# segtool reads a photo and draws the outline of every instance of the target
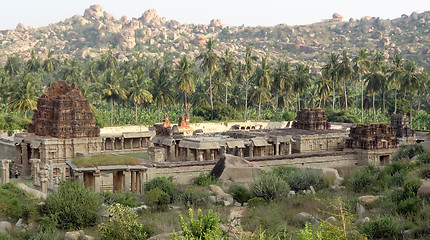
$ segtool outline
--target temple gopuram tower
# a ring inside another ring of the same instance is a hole
[[[63,81],[58,81],[53,83],[49,89],[37,100],[37,109],[34,113],[32,122],[28,127],[28,133],[20,133],[15,135],[14,140],[17,157],[13,163],[22,176],[37,179],[40,169],[47,169],[48,173],[48,186],[52,186],[57,182],[67,177],[69,173],[67,168],[65,162],[72,159],[78,154],[86,154],[102,151],[102,141],[100,137],[100,130],[95,124],[95,118],[90,108],[88,100],[84,98],[76,84],[70,85]],[[37,180],[33,183],[37,185]]]

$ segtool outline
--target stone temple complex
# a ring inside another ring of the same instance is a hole
[[[221,159],[220,174],[229,179],[236,179],[242,183],[246,183],[248,177],[253,176],[262,170],[281,165],[318,168],[325,167],[351,167],[368,164],[383,165],[387,163],[400,141],[408,144],[414,142],[414,132],[410,128],[406,117],[393,115],[391,126],[387,124],[334,124],[330,124],[325,113],[320,109],[304,109],[298,112],[294,122],[242,122],[191,124],[189,115],[182,115],[174,125],[166,114],[163,122],[152,127],[133,131],[123,130],[130,128],[123,127],[100,129],[95,125],[95,120],[89,104],[75,84],[70,85],[60,81],[53,84],[38,100],[38,106],[27,132],[16,134],[12,143],[0,141],[0,150],[4,149],[6,159],[11,159],[15,168],[24,178],[33,178],[33,183],[44,191],[56,186],[61,179],[70,178],[83,181],[85,186],[94,190],[142,192],[147,181],[159,176],[173,176],[178,183],[185,183],[202,173],[209,173]],[[148,152],[148,159],[140,159],[135,163],[127,165],[103,165],[95,166],[74,164],[73,159],[77,157],[105,154],[116,155],[133,152]],[[241,169],[244,166],[259,168],[251,171]],[[236,172],[243,172],[240,176],[231,176]],[[2,166],[9,164],[6,160]]]

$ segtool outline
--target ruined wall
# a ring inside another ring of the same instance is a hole
[[[95,119],[90,107],[88,100],[85,99],[76,84],[69,85],[63,81],[58,81],[53,83],[51,87],[37,100],[37,110],[35,110],[33,117],[32,122],[28,127],[28,132],[41,136],[50,136],[60,138],[73,138],[96,137],[100,137],[100,129],[95,126]]]
[[[385,123],[379,124],[359,124],[355,127],[351,128],[350,131],[349,137],[346,141],[346,148],[361,149],[369,150],[380,149],[393,149],[398,147],[398,141],[395,136],[395,133],[392,127]]]
[[[317,108],[318,109],[303,109],[298,112],[295,120],[293,123],[293,128],[308,130],[321,130],[330,129],[330,124],[327,120],[327,117],[325,112],[321,109]]]

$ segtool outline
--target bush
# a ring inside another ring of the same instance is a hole
[[[205,203],[204,199],[207,199],[207,195],[204,191],[200,191],[196,189],[195,189],[191,186],[181,193],[179,197],[182,202],[187,206],[190,207],[191,205],[196,206],[203,206]]]
[[[103,240],[109,240],[113,239],[120,240],[126,240],[131,239],[140,240],[147,239],[148,233],[144,229],[141,223],[138,222],[138,216],[135,211],[130,208],[117,203],[116,204],[108,206],[108,211],[112,216],[107,223],[103,225],[99,225],[99,229],[101,234],[100,239]]]
[[[194,219],[193,210],[189,208],[189,219],[186,223],[183,216],[179,214],[181,226],[183,232],[183,236],[180,236],[174,232],[171,236],[171,240],[186,240],[197,239],[201,240],[228,239],[227,233],[222,230],[220,226],[220,220],[218,214],[214,213],[211,208],[206,216],[203,215],[202,210],[198,208],[197,219]]]
[[[423,153],[419,156],[418,160],[419,159],[421,162],[426,163],[430,163],[430,151],[427,151]]]
[[[230,186],[228,191],[233,197],[235,201],[242,203],[246,202],[250,199],[251,195],[250,191],[246,188],[242,186],[238,185],[233,185],[231,186]]]
[[[90,189],[85,188],[81,183],[68,180],[60,182],[59,188],[49,195],[46,200],[45,210],[48,217],[57,222],[57,226],[62,229],[80,229],[84,227],[97,225],[98,219],[98,212],[101,206],[101,201],[97,194]]]
[[[401,237],[401,232],[399,228],[398,227],[398,221],[394,218],[390,216],[376,216],[376,218],[370,219],[372,220],[366,223],[362,226],[360,231],[368,236],[369,238],[374,239],[396,239]]]
[[[21,218],[27,221],[30,216],[36,212],[36,200],[32,198],[23,190],[18,188],[11,183],[7,183],[0,186],[0,216],[5,217],[9,217],[13,220],[16,221]]]
[[[399,147],[399,149],[394,152],[391,159],[393,162],[400,161],[408,161],[412,159],[413,157],[418,156],[424,153],[425,152],[424,147],[420,144],[416,144],[412,145],[403,145]]]
[[[288,175],[297,170],[295,167],[287,166],[278,166],[272,169],[272,174],[273,174],[285,180],[288,176]]]
[[[262,199],[264,198],[258,197],[253,197],[248,200],[248,206],[251,207],[256,207],[263,204],[266,204],[266,200]]]
[[[322,181],[322,176],[315,171],[311,170],[298,170],[292,172],[286,177],[286,181],[291,188],[295,191],[305,190],[309,189],[310,186],[317,187]]]
[[[353,123],[358,123],[360,122],[359,118],[355,115],[351,114],[350,112],[346,110],[342,110],[336,111],[329,109],[325,109],[326,115],[327,113],[327,118],[329,122],[334,122]]]
[[[285,181],[278,177],[272,174],[265,174],[251,183],[250,191],[254,197],[260,197],[267,201],[273,200],[287,196],[288,192],[290,191],[290,187]]]
[[[152,207],[158,210],[162,211],[166,209],[167,207],[168,202],[169,204],[170,199],[169,195],[162,190],[158,188],[154,188],[146,193],[145,198],[145,202]]]
[[[157,177],[148,182],[145,188],[146,191],[148,191],[152,190],[156,188],[160,189],[165,192],[169,196],[169,200],[172,201],[174,197],[174,190],[173,185],[171,181],[165,177]]]
[[[375,169],[377,168],[370,166],[365,167],[367,168],[362,169],[358,169],[352,172],[348,177],[348,183],[354,192],[363,192],[367,190],[370,190],[375,189],[375,183],[377,183],[377,179],[379,174],[379,169]]]
[[[209,174],[200,173],[199,176],[193,179],[194,184],[198,185],[199,186],[208,186],[214,184],[216,184],[218,181],[216,177]]]
[[[110,205],[117,203],[118,203],[124,206],[133,207],[137,207],[138,205],[138,195],[128,191],[120,192],[115,192],[103,191],[98,193],[105,204]]]
[[[239,119],[241,117],[239,112],[230,105],[220,102],[216,101],[218,102],[214,102],[213,117],[213,119],[211,119],[212,114],[209,106],[204,106],[198,107],[193,110],[193,115],[198,117],[202,117],[207,121],[213,120],[224,121],[235,119]]]

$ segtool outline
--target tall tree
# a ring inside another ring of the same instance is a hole
[[[40,68],[41,66],[40,59],[37,57],[35,52],[34,49],[31,52],[30,56],[31,56],[29,60],[27,60],[26,65],[26,71],[31,72],[37,72]]]
[[[154,84],[153,85],[152,92],[154,103],[156,104],[158,111],[158,122],[162,121],[161,120],[161,113],[162,109],[170,105],[174,105],[174,98],[171,86],[172,86],[172,84],[170,80],[170,73],[169,69],[163,68],[165,70],[159,71],[159,73],[155,75],[154,74],[152,79]]]
[[[175,67],[174,71],[174,75],[176,84],[176,89],[180,90],[184,92],[184,106],[186,113],[188,113],[187,94],[190,94],[195,91],[195,83],[196,73],[194,67],[194,63],[191,61],[187,59],[185,55],[182,55],[182,56],[179,62]]]
[[[211,119],[213,119],[213,94],[212,81],[212,77],[217,69],[219,64],[218,55],[214,52],[214,48],[215,40],[209,39],[206,43],[206,51],[200,54],[200,55],[196,58],[201,60],[201,64],[200,66],[202,70],[208,74],[209,78],[209,89],[210,97],[211,115]]]
[[[325,103],[329,96],[329,94],[331,90],[331,84],[330,75],[328,74],[326,69],[323,69],[322,72],[321,76],[318,78],[317,83],[317,94],[318,94],[320,98],[319,103],[319,107],[322,108],[322,102],[325,108]]]
[[[145,72],[142,70],[137,70],[132,73],[131,74],[130,78],[131,82],[131,87],[128,92],[129,96],[130,97],[128,98],[134,102],[135,110],[135,121],[137,124],[138,116],[137,112],[138,106],[138,105],[142,105],[146,103],[151,103],[153,99],[153,98],[152,94],[148,91],[148,88],[149,82],[145,75]]]
[[[121,98],[122,99],[127,99],[126,92],[124,89],[121,84],[122,74],[119,70],[113,69],[109,69],[105,72],[104,79],[102,86],[103,99],[107,100],[109,102],[111,109],[111,127],[113,124],[113,112],[114,112],[113,108],[114,102],[115,100],[119,102]]]
[[[278,98],[279,94],[285,94],[284,102],[288,102],[288,96],[289,92],[292,87],[292,81],[291,72],[289,64],[287,61],[280,61],[275,69],[274,69],[273,73],[274,85],[273,83],[276,96],[275,104],[278,105]]]
[[[344,95],[345,105],[345,110],[349,109],[348,108],[348,104],[347,89],[346,85],[348,81],[352,78],[353,72],[352,65],[351,67],[351,62],[348,56],[346,51],[343,51],[342,53],[342,57],[338,66],[338,73],[339,79],[343,84]]]
[[[354,64],[353,68],[355,73],[358,77],[358,80],[361,84],[361,123],[363,123],[364,119],[364,93],[363,95],[364,89],[364,81],[362,78],[367,72],[369,67],[369,63],[368,58],[369,54],[365,48],[362,48],[358,54],[353,60]]]
[[[245,103],[244,120],[248,119],[247,118],[248,97],[248,89],[250,77],[252,76],[254,70],[253,65],[253,61],[257,61],[257,57],[256,56],[252,56],[252,47],[251,47],[247,45],[246,47],[245,60],[244,68],[245,78],[243,78],[245,81]]]
[[[401,56],[397,54],[393,56],[395,57],[390,58],[392,65],[391,63],[391,67],[389,70],[389,81],[390,85],[394,85],[394,95],[395,99],[394,104],[394,112],[392,113],[396,114],[397,112],[397,94],[398,90],[400,87],[400,79],[404,72],[404,70],[403,66],[404,60]]]
[[[294,79],[295,79],[293,88],[297,93],[297,101],[298,107],[297,111],[301,110],[300,99],[300,95],[310,87],[311,83],[311,79],[309,66],[308,66],[304,64],[298,64],[295,66],[294,73]]]
[[[226,49],[224,55],[221,59],[221,64],[222,74],[225,81],[225,104],[228,104],[228,87],[230,84],[232,79],[235,72],[235,68],[236,66],[234,62],[233,57],[231,53],[228,49]]]
[[[9,55],[7,58],[6,65],[5,63],[4,69],[6,73],[10,76],[16,76],[21,71],[22,65],[20,60],[17,56],[13,56]]]
[[[267,62],[267,57],[263,57],[261,61],[261,66],[257,67],[254,78],[255,78],[256,84],[256,88],[254,94],[258,94],[259,98],[258,116],[258,120],[260,120],[262,99],[269,99],[270,97],[271,81],[271,68],[270,66]]]
[[[118,59],[114,56],[111,48],[110,48],[103,54],[102,54],[98,62],[98,67],[100,71],[104,73],[106,71],[109,69],[113,69],[117,67],[118,65]]]
[[[45,72],[50,73],[54,72],[57,68],[59,64],[58,60],[53,57],[54,51],[50,50],[49,49],[47,56],[47,58],[43,61],[42,68],[43,68]]]
[[[338,81],[339,71],[338,73],[339,61],[339,55],[335,54],[336,53],[331,53],[328,62],[323,68],[328,76],[330,76],[330,78],[333,88],[332,86],[333,96],[332,107],[333,111],[335,109],[336,95],[336,89],[335,85],[336,85]]]
[[[412,125],[412,109],[414,93],[423,85],[424,81],[424,75],[418,71],[413,61],[410,60],[404,63],[404,71],[402,75],[400,80],[401,84],[401,89],[410,95],[410,117],[411,127]]]
[[[15,87],[9,99],[9,109],[20,112],[24,111],[25,113],[24,115],[27,120],[27,114],[28,110],[33,110],[37,108],[37,94],[36,83],[34,77],[31,73],[23,73],[20,79],[18,86]]]
[[[373,118],[373,122],[376,123],[376,117],[375,98],[375,94],[380,91],[382,90],[382,84],[384,80],[384,76],[382,72],[383,59],[382,55],[378,52],[370,63],[369,71],[368,72],[365,76],[367,80],[367,92],[371,93],[372,95],[372,100]]]

